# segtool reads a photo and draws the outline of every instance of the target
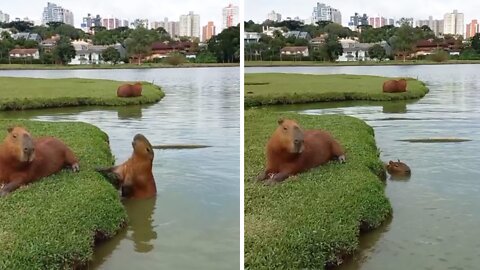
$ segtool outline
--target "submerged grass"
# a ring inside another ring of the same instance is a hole
[[[114,235],[126,221],[126,213],[119,199],[118,192],[93,169],[97,166],[110,166],[114,160],[109,148],[107,135],[99,129],[91,125],[83,123],[63,123],[41,122],[22,120],[0,120],[0,136],[2,140],[6,135],[6,127],[19,124],[26,127],[35,136],[55,136],[61,139],[72,148],[80,162],[80,172],[76,173],[66,170],[20,189],[0,199],[0,269],[66,269],[75,268],[86,264],[93,257],[93,246],[96,239],[108,238]]]
[[[245,112],[245,265],[245,269],[322,269],[327,265],[333,265],[340,262],[343,255],[350,254],[358,247],[360,229],[371,229],[379,226],[391,213],[391,207],[384,193],[384,185],[378,176],[385,173],[375,142],[373,129],[364,122],[353,117],[333,115],[323,116],[308,116],[291,113],[283,114],[262,109],[250,109]],[[279,116],[296,119],[303,128],[319,128],[327,130],[346,148],[347,164],[331,163],[301,174],[284,183],[271,187],[254,181],[255,177],[265,167],[265,155],[264,151],[267,140],[276,127]]]
[[[305,103],[332,101],[365,100],[378,101],[387,101],[413,99],[417,99],[425,96],[429,89],[422,82],[412,78],[407,78],[407,92],[401,93],[383,93],[382,88],[384,80],[393,79],[379,76],[359,75],[347,75],[343,74],[327,75],[295,74],[289,73],[250,73],[245,75],[245,89],[244,106],[249,107],[265,105]]]
[[[147,104],[158,102],[165,96],[162,90],[157,86],[147,82],[143,82],[143,89],[141,97],[127,98],[120,98],[116,96],[116,92],[119,85],[126,83],[111,80],[70,78],[64,79],[52,79],[9,77],[0,77],[0,110],[12,110],[35,109],[58,107],[81,106],[93,105],[104,106],[119,106],[124,105]]]

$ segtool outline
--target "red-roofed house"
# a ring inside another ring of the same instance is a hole
[[[16,48],[14,49],[13,49],[9,52],[10,58],[26,58],[39,59],[40,57],[39,50],[35,48],[28,49],[22,48]]]

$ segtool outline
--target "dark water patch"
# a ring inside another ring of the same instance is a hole
[[[448,143],[465,142],[472,141],[471,139],[453,138],[426,138],[422,139],[401,139],[396,141],[398,141],[414,143]]]

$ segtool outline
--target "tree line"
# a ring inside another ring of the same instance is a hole
[[[480,59],[480,45],[478,41],[480,34],[476,35],[468,41],[464,41],[462,36],[444,35],[438,38],[433,31],[426,25],[422,26],[412,27],[406,19],[399,19],[400,26],[386,25],[379,28],[374,28],[369,25],[358,26],[358,31],[354,31],[339,24],[328,21],[320,21],[313,25],[306,25],[299,21],[289,20],[280,22],[266,21],[261,24],[256,24],[252,20],[244,22],[245,32],[254,32],[261,33],[265,27],[275,27],[281,29],[282,31],[275,30],[272,37],[262,34],[258,43],[250,43],[245,45],[245,54],[246,60],[279,60],[281,48],[289,46],[309,46],[310,50],[310,55],[309,60],[323,61],[334,61],[343,53],[343,49],[339,41],[342,38],[349,38],[356,39],[362,43],[376,43],[385,42],[392,48],[392,55],[387,55],[385,50],[381,45],[377,44],[371,47],[368,52],[370,57],[381,60],[387,57],[393,59],[395,55],[403,57],[404,60],[411,53],[415,52],[417,42],[421,40],[430,40],[441,48],[441,44],[452,44],[453,47],[461,51],[458,59]],[[306,32],[312,37],[323,37],[325,41],[319,46],[314,46],[305,39],[291,36],[285,37],[282,32],[287,32],[290,31],[299,31]]]
[[[120,44],[126,49],[128,57],[138,55],[144,57],[149,55],[153,43],[160,42],[190,41],[194,49],[193,52],[197,54],[195,62],[239,62],[240,50],[240,35],[239,26],[232,27],[225,29],[217,35],[211,38],[205,46],[200,47],[198,38],[192,39],[188,37],[179,37],[175,41],[164,28],[148,29],[141,27],[134,29],[124,27],[108,30],[104,27],[91,27],[92,34],[76,28],[70,25],[59,22],[51,22],[44,26],[34,26],[31,22],[21,21],[16,21],[8,23],[0,23],[0,28],[10,29],[12,33],[16,33],[25,32],[38,34],[43,40],[56,35],[61,36],[52,52],[48,52],[43,49],[37,41],[20,38],[15,40],[8,32],[3,32],[0,38],[0,62],[4,62],[9,61],[9,52],[15,48],[39,48],[41,58],[38,62],[47,64],[51,63],[66,64],[72,60],[75,56],[75,51],[71,41],[77,40],[90,39],[94,45],[109,45]],[[102,54],[102,59],[109,62],[116,63],[122,60],[128,63],[128,59],[120,59],[119,53],[112,47],[108,47]],[[184,56],[176,54],[176,57],[182,57],[185,62]]]

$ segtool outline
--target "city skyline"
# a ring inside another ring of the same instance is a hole
[[[147,19],[151,22],[156,21],[163,21],[166,16],[171,21],[178,21],[181,15],[187,14],[191,11],[200,15],[200,25],[206,25],[209,21],[213,21],[216,26],[222,26],[222,9],[230,4],[235,6],[239,6],[239,0],[223,1],[225,0],[206,0],[201,2],[192,0],[184,0],[180,3],[176,2],[171,3],[148,0],[131,1],[119,0],[113,5],[102,1],[86,0],[81,2],[72,0],[46,1],[41,1],[35,0],[26,5],[20,2],[15,2],[9,1],[0,5],[0,10],[4,13],[9,14],[11,21],[18,17],[22,19],[27,17],[37,23],[41,23],[42,17],[42,13],[48,2],[54,3],[73,12],[74,16],[74,27],[81,28],[82,19],[89,13],[93,16],[99,15],[106,18],[116,18],[132,22],[136,19]],[[150,8],[144,9],[145,5]]]
[[[455,8],[460,13],[464,13],[465,23],[469,22],[473,19],[479,19],[480,15],[477,11],[480,11],[480,2],[472,2],[464,0],[454,2],[443,0],[437,1],[429,0],[423,1],[421,6],[426,8],[414,8],[419,1],[407,0],[402,1],[401,4],[393,4],[389,2],[374,2],[363,0],[325,1],[300,1],[294,2],[283,0],[275,1],[273,5],[271,1],[261,0],[245,0],[245,21],[252,20],[256,22],[262,22],[266,20],[268,13],[274,10],[282,15],[282,19],[298,17],[305,20],[312,16],[313,9],[317,2],[325,4],[341,11],[342,25],[347,26],[350,18],[356,12],[361,14],[365,13],[370,17],[382,17],[398,19],[402,17],[413,17],[414,21],[428,19],[429,16],[433,16],[433,19],[442,19],[446,13],[451,13]]]

